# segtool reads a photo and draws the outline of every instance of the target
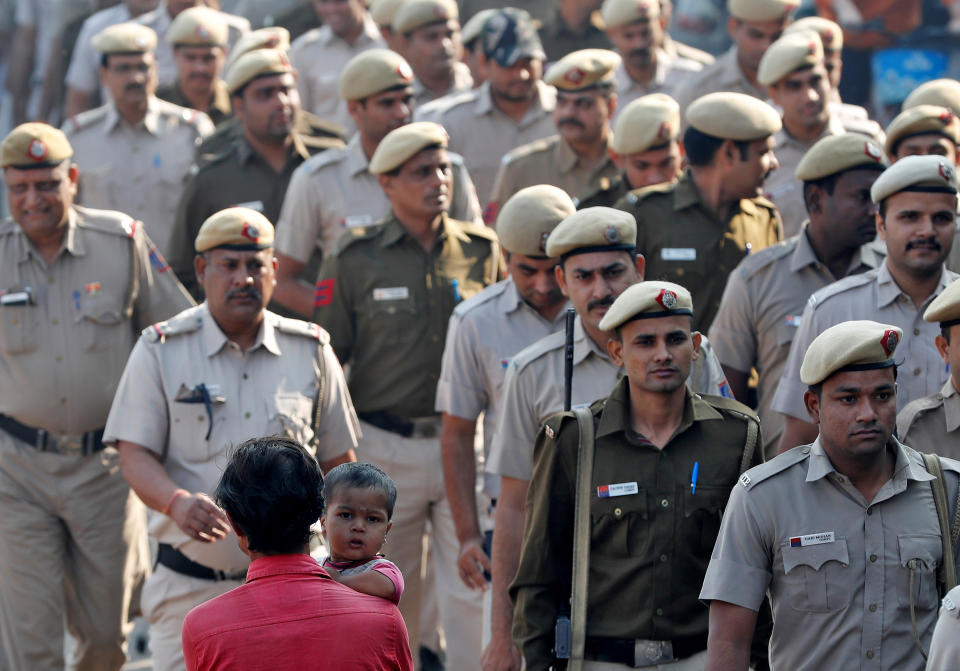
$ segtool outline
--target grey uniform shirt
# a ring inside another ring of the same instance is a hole
[[[642,96],[654,93],[662,93],[675,97],[679,89],[696,73],[700,72],[705,67],[702,63],[678,56],[671,56],[661,48],[657,48],[657,64],[653,79],[647,84],[641,84],[632,79],[621,61],[615,71],[616,92],[618,98],[617,115],[632,101]]]
[[[806,223],[798,235],[746,257],[729,276],[718,312],[709,330],[709,336],[717,357],[723,365],[745,373],[756,367],[759,374],[758,395],[758,411],[763,429],[765,454],[774,454],[784,425],[784,417],[771,409],[771,403],[790,351],[790,346],[800,324],[804,307],[812,294],[836,281],[829,269],[817,258],[807,236]],[[877,267],[884,259],[866,244],[852,259],[847,274],[861,273]]]
[[[951,377],[936,394],[912,401],[898,414],[897,421],[898,435],[904,443],[922,452],[930,452],[960,460],[960,395],[955,388]]]
[[[489,455],[501,409],[506,372],[513,357],[527,346],[564,328],[566,309],[561,309],[552,321],[547,320],[521,298],[513,279],[509,278],[487,288],[475,296],[459,304],[450,317],[437,392],[436,410],[473,421],[483,412],[484,456]],[[499,495],[499,478],[487,473],[484,480],[484,490],[492,499]]]
[[[770,644],[770,665],[773,670],[820,671],[826,669],[876,671],[921,671],[925,663],[914,643],[910,615],[910,562],[916,561],[913,591],[918,630],[924,647],[928,647],[936,618],[938,598],[936,572],[943,559],[940,530],[927,471],[919,454],[891,438],[888,447],[895,455],[894,473],[869,504],[845,476],[837,473],[818,440],[811,445],[797,447],[745,473],[731,492],[700,596],[703,601],[720,600],[756,611],[768,593],[775,623]],[[960,463],[942,459],[949,502],[955,501]]]
[[[266,310],[255,344],[245,352],[225,336],[204,303],[160,324],[147,327],[131,353],[107,421],[103,442],[126,441],[139,444],[159,457],[172,481],[187,491],[213,493],[227,462],[227,450],[255,436],[286,435],[306,445],[315,437],[312,427],[314,402],[321,379],[323,396],[317,439],[317,457],[321,462],[343,454],[357,445],[359,426],[340,365],[329,344],[327,333],[314,324],[285,318]],[[205,566],[229,572],[241,570],[249,564],[249,558],[240,551],[233,535],[210,544],[188,538],[169,516],[150,511],[149,532],[159,542],[170,544]],[[203,382],[212,401],[210,415],[195,389]]]
[[[426,88],[418,77],[413,80],[413,102],[416,107],[460,93],[470,91],[473,87],[473,78],[467,65],[457,60],[453,65],[453,79],[448,90],[438,93]]]
[[[347,229],[372,225],[388,214],[390,204],[376,176],[368,171],[369,162],[360,143],[359,135],[355,135],[345,147],[327,150],[310,158],[294,171],[285,195],[277,226],[276,250],[306,264],[314,248],[319,248],[326,256],[332,252],[337,241]],[[454,185],[449,216],[462,221],[483,223],[475,189],[461,157],[449,152],[453,171]]]
[[[831,326],[849,320],[871,320],[900,327],[903,331],[903,339],[898,347],[897,360],[899,367],[897,390],[898,410],[911,401],[937,392],[949,376],[933,342],[940,331],[938,324],[924,321],[922,315],[929,303],[958,276],[944,268],[937,288],[918,310],[895,282],[885,262],[876,269],[842,279],[814,293],[805,308],[791,347],[789,356],[772,403],[772,410],[809,422],[803,399],[807,386],[800,381],[800,368],[807,349],[815,337]]]
[[[486,466],[487,473],[529,481],[533,472],[533,448],[538,429],[548,417],[563,410],[565,333],[558,332],[547,336],[518,353],[512,360],[507,370],[501,404],[502,408]],[[578,315],[575,321],[572,397],[572,405],[585,407],[609,394],[623,373],[587,334]],[[702,341],[700,355],[693,365],[687,385],[694,392],[730,396],[729,385],[706,337]]]

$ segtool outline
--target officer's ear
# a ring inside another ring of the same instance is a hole
[[[621,367],[625,364],[622,356],[623,348],[623,344],[622,335],[619,328],[617,328],[607,343],[608,354],[610,355],[611,360],[616,366]]]
[[[565,274],[563,266],[565,261],[561,260],[554,268],[555,277],[558,285],[562,293],[565,297],[569,297],[569,295],[565,279]]]
[[[702,336],[699,331],[691,331],[691,341],[693,348],[693,361],[699,358],[701,350]]]
[[[949,365],[949,359],[950,341],[942,335],[937,335],[935,338],[935,345],[938,352],[945,363]]]
[[[804,393],[803,399],[805,407],[812,423],[816,425],[820,425],[820,405],[821,399],[819,394],[808,388]]]
[[[202,253],[197,253],[194,258],[194,269],[197,280],[201,285],[204,281],[207,262],[206,255]]]

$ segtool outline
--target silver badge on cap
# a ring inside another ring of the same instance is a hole
[[[244,223],[241,234],[252,241],[257,242],[260,234],[258,229],[256,226],[246,222]]]
[[[662,289],[656,300],[659,304],[667,310],[673,309],[677,303],[677,296],[675,292],[666,289]]]
[[[47,148],[44,143],[37,139],[33,139],[29,144],[27,150],[27,155],[31,158],[37,161],[42,161],[47,155]]]
[[[891,355],[897,347],[899,340],[897,333],[893,330],[886,330],[881,340],[881,344],[887,356]]]
[[[604,235],[607,241],[611,243],[618,243],[620,240],[620,233],[618,229],[612,223],[606,227]]]

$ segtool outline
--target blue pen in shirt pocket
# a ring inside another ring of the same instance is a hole
[[[694,463],[691,476],[691,495],[695,495],[698,478],[699,463],[698,461]]]
[[[459,283],[457,279],[452,279],[451,284],[453,292],[455,302],[461,302],[461,296],[459,290]]]

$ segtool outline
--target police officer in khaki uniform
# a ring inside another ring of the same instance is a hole
[[[748,382],[752,368],[759,373],[757,410],[763,426],[765,455],[774,456],[784,422],[783,415],[771,410],[772,399],[787,360],[793,338],[801,321],[801,314],[810,295],[842,277],[874,269],[884,261],[869,244],[876,235],[876,206],[868,199],[869,190],[886,165],[880,147],[856,133],[824,137],[805,155],[795,173],[806,199],[808,216],[799,233],[781,243],[747,256],[730,275],[709,335],[736,398],[748,398]]]
[[[505,155],[495,180],[489,206],[493,211],[520,189],[540,183],[549,184],[563,189],[573,198],[582,198],[599,188],[605,188],[618,173],[610,151],[610,122],[617,108],[618,101],[614,80],[614,71],[621,59],[614,51],[600,49],[586,49],[573,52],[550,67],[544,77],[544,82],[557,88],[557,103],[552,115],[558,134],[517,148]]]
[[[955,667],[957,658],[960,653],[960,624],[960,585],[950,591],[943,599],[938,620],[933,632],[925,671],[950,671]]]
[[[500,278],[500,250],[491,228],[448,218],[452,178],[445,130],[432,122],[417,122],[395,129],[380,142],[370,161],[369,171],[377,176],[391,204],[391,212],[376,225],[353,229],[342,237],[334,253],[325,259],[317,286],[315,320],[330,330],[332,343],[341,360],[350,366],[350,386],[364,433],[358,453],[385,470],[397,483],[398,499],[392,522],[394,527],[385,551],[404,573],[406,585],[401,607],[410,635],[412,649],[417,650],[421,593],[421,543],[427,521],[431,524],[430,542],[435,554],[437,603],[447,645],[446,663],[450,669],[474,668],[480,653],[477,627],[482,611],[481,597],[467,588],[456,573],[459,545],[442,478],[439,415],[434,411],[442,348],[451,312],[459,301],[473,296]]]
[[[936,347],[950,373],[949,379],[945,382],[941,390],[935,394],[911,401],[899,414],[897,420],[898,434],[905,444],[915,445],[920,449],[957,459],[960,455],[960,402],[957,378],[960,374],[960,348],[954,344],[960,336],[960,330],[953,328],[960,323],[960,281],[954,281],[929,305],[923,316],[924,320],[939,324],[940,332],[935,339]]]
[[[551,116],[556,104],[556,90],[541,81],[542,69],[545,56],[534,23],[526,13],[510,8],[503,8],[484,24],[480,42],[480,59],[488,74],[488,80],[475,90],[418,108],[415,119],[434,121],[442,125],[450,135],[450,149],[464,157],[465,163],[476,186],[481,204],[485,206],[489,199],[502,158],[514,148],[553,135],[556,131]],[[496,220],[496,212],[492,209],[483,216],[489,225]]]
[[[877,123],[866,120],[856,121],[843,121],[829,106],[831,86],[825,66],[823,48],[818,34],[810,31],[792,31],[774,42],[762,57],[758,74],[758,82],[766,86],[773,102],[782,112],[782,127],[775,135],[775,153],[779,167],[764,184],[765,195],[776,205],[784,225],[784,237],[791,237],[797,233],[806,217],[802,185],[795,175],[796,168],[809,149],[822,137],[854,131],[868,136],[882,144],[884,134]]]
[[[677,92],[676,97],[683,112],[696,98],[712,92],[728,91],[746,94],[765,100],[768,94],[756,78],[761,58],[768,47],[779,38],[784,29],[790,22],[792,13],[800,4],[794,0],[727,0],[728,17],[728,29],[734,44],[712,64],[693,76]]]
[[[606,345],[612,360],[626,370],[609,395],[589,406],[595,434],[588,499],[590,526],[584,530],[587,565],[585,670],[602,671],[642,667],[696,671],[703,670],[707,644],[707,613],[697,599],[725,503],[741,472],[759,460],[759,420],[747,407],[731,399],[692,393],[684,383],[698,354],[701,336],[691,329],[694,306],[689,292],[674,283],[650,281],[632,285],[617,298],[599,325],[612,336]],[[528,497],[530,515],[525,529],[519,568],[510,592],[516,606],[514,635],[530,671],[551,669],[556,619],[569,611],[577,495],[578,455],[585,454],[575,414],[569,412],[549,418],[537,436],[535,464]]]
[[[945,107],[960,116],[960,82],[954,79],[943,78],[923,83],[915,88],[907,97],[901,106],[905,110],[920,105],[933,105]]]
[[[886,151],[892,162],[905,156],[918,155],[941,155],[955,165],[960,165],[960,118],[948,108],[935,105],[920,104],[906,109],[893,119],[886,129]]]
[[[638,227],[638,247],[647,258],[647,277],[679,283],[690,290],[699,308],[693,322],[696,330],[707,331],[716,313],[728,274],[746,255],[775,243],[782,238],[780,217],[774,205],[758,195],[764,180],[778,166],[773,151],[773,136],[781,127],[780,117],[772,107],[752,97],[737,93],[713,93],[698,99],[687,111],[688,126],[683,139],[689,167],[676,183],[632,191],[615,206],[634,214]]]
[[[540,36],[549,62],[555,62],[576,50],[585,48],[610,49],[612,45],[604,31],[604,24],[597,0],[557,0],[551,15],[543,20],[540,30]]]
[[[195,168],[177,208],[171,247],[171,264],[185,285],[196,295],[198,287],[193,273],[194,241],[201,225],[210,216],[227,207],[240,205],[259,211],[271,221],[278,220],[285,194],[294,171],[313,155],[343,144],[337,140],[301,134],[297,129],[297,121],[302,112],[296,85],[296,73],[283,51],[275,49],[258,49],[245,54],[233,63],[227,73],[227,86],[236,107],[240,131],[220,154],[208,158]],[[281,122],[273,120],[279,114]]]
[[[555,333],[528,346],[511,359],[504,381],[500,415],[485,471],[501,477],[501,488],[497,503],[492,560],[492,622],[490,651],[497,653],[497,660],[515,656],[511,635],[513,613],[507,590],[517,570],[525,512],[524,503],[533,470],[533,447],[539,426],[550,416],[563,410],[564,333]],[[588,404],[608,394],[622,373],[621,366],[610,358],[606,345],[612,335],[599,329],[599,322],[615,299],[630,286],[644,279],[644,259],[636,247],[636,223],[629,214],[609,208],[598,207],[578,211],[559,224],[547,239],[547,254],[558,260],[557,281],[575,309],[572,402],[575,406]],[[700,356],[695,362],[687,382],[693,391],[726,396],[730,392],[719,363],[703,337]]]
[[[0,667],[7,669],[64,669],[64,620],[76,642],[72,663],[77,670],[118,670],[123,666],[128,614],[133,591],[149,569],[142,508],[119,473],[117,450],[103,447],[102,430],[125,362],[139,330],[193,304],[146,235],[142,224],[119,212],[74,207],[79,172],[71,160],[73,150],[63,133],[45,124],[31,123],[16,127],[0,145],[0,160],[12,217],[0,225],[0,494],[4,511],[0,521]]]
[[[601,188],[578,202],[578,209],[596,206],[612,206],[632,190],[660,184],[669,184],[675,182],[681,173],[683,161],[681,144],[679,140],[680,124],[679,105],[666,94],[655,93],[635,100],[617,115],[614,125],[611,147],[614,161],[621,173],[605,188]]]
[[[150,29],[135,23],[122,23],[107,28],[94,37],[94,46],[102,55],[101,80],[112,96],[112,102],[67,120],[63,128],[75,150],[75,159],[81,170],[79,202],[86,206],[132,212],[141,219],[162,253],[169,253],[175,212],[198,140],[213,131],[212,121],[204,114],[156,98],[156,70],[153,52],[156,45],[156,34]]]
[[[900,348],[903,370],[897,381],[899,409],[914,400],[937,392],[949,377],[934,343],[938,327],[922,319],[923,311],[958,275],[945,268],[944,263],[956,235],[957,181],[955,168],[943,158],[935,156],[912,156],[897,161],[876,180],[871,188],[871,200],[880,207],[876,218],[878,236],[886,245],[886,260],[877,270],[846,277],[812,294],[805,307],[791,346],[791,351],[772,402],[772,409],[785,415],[784,431],[779,446],[781,452],[816,438],[816,427],[811,424],[803,404],[804,383],[799,376],[803,354],[816,335],[838,322],[855,319],[878,318],[903,330],[904,340]]]
[[[176,81],[171,85],[158,88],[157,97],[177,105],[206,113],[216,126],[232,116],[230,96],[225,83],[219,76],[225,62],[228,30],[221,13],[206,7],[193,7],[182,12],[175,18],[165,36],[166,40],[172,44],[178,73]]]
[[[758,607],[767,594],[775,621],[769,648],[772,669],[875,669],[879,671],[921,671],[936,619],[938,570],[943,561],[941,529],[930,483],[934,478],[918,453],[893,436],[897,402],[896,362],[903,333],[897,326],[868,321],[846,321],[823,331],[808,347],[803,363],[804,404],[810,416],[819,426],[819,435],[811,445],[802,445],[746,472],[731,493],[699,598],[711,603],[707,670],[747,671],[750,640]],[[949,509],[954,507],[960,463],[940,457]]]
[[[314,284],[300,281],[312,253],[326,256],[333,252],[337,241],[348,229],[371,226],[389,211],[389,202],[375,175],[369,171],[369,160],[387,133],[411,121],[413,73],[409,65],[398,53],[383,49],[370,49],[356,56],[341,73],[341,94],[356,122],[358,130],[346,147],[327,152],[308,161],[293,173],[279,217],[277,247],[280,264],[277,301],[302,315],[312,314],[314,304]],[[475,191],[461,156],[448,152],[453,173],[450,215],[455,219],[480,223],[481,215]],[[308,280],[315,280],[316,272]]]
[[[144,329],[127,363],[104,432],[104,440],[118,447],[125,479],[150,510],[149,530],[158,545],[157,566],[143,588],[141,607],[150,627],[153,670],[180,671],[184,668],[180,631],[188,610],[242,583],[250,559],[240,550],[226,518],[210,497],[226,464],[225,452],[251,436],[285,435],[313,448],[323,470],[353,459],[360,430],[343,375],[325,331],[315,324],[284,318],[265,309],[275,283],[276,262],[272,255],[273,227],[259,212],[245,208],[229,208],[213,215],[202,226],[196,240],[196,271],[207,298],[204,303]]]

